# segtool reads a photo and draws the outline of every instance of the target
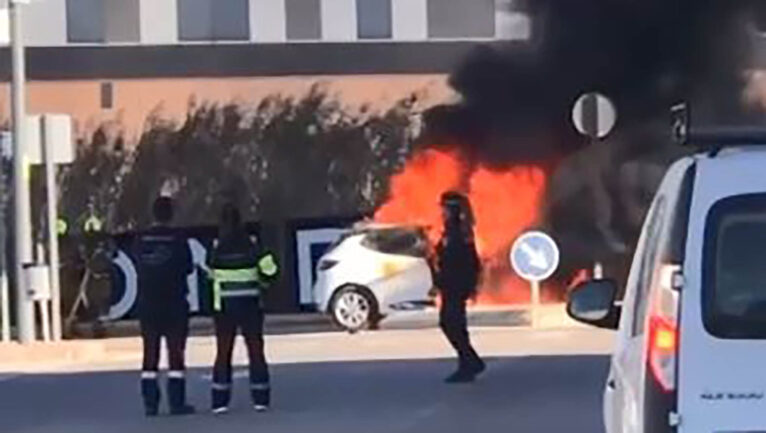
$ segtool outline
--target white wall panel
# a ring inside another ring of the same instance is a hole
[[[427,0],[392,0],[393,39],[408,41],[414,40],[423,40],[427,39],[428,33]]]
[[[356,6],[356,0],[322,0],[321,8],[322,30],[322,39],[325,41],[353,41],[357,39]]]

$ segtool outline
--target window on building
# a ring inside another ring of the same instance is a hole
[[[183,41],[241,40],[249,40],[250,36],[249,9],[249,0],[178,0],[178,13],[179,39]]]
[[[358,37],[361,39],[384,39],[392,37],[392,9],[391,0],[357,0],[357,19]]]
[[[67,40],[73,43],[137,42],[140,40],[140,31],[139,0],[66,0]]]
[[[67,22],[67,37],[69,42],[80,43],[99,43],[106,42],[106,5],[104,0],[67,0],[66,4]]]
[[[322,36],[321,7],[321,0],[285,0],[286,14],[286,32],[288,40],[319,40]]]
[[[495,34],[495,0],[428,0],[427,6],[428,20],[428,33],[430,38],[493,38]]]
[[[101,108],[105,110],[109,110],[114,108],[114,90],[112,82],[103,82],[100,87],[101,101]]]

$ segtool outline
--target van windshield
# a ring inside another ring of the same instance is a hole
[[[703,306],[705,326],[712,335],[722,338],[743,339],[766,338],[766,194],[736,196],[723,200],[715,205],[709,214],[706,229],[703,275],[704,279],[703,292]]]

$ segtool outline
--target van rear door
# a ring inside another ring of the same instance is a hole
[[[697,174],[691,208],[681,305],[679,338],[678,385],[679,433],[703,433],[766,432],[766,151],[739,151],[735,153],[726,152],[717,158],[701,158],[697,165]]]

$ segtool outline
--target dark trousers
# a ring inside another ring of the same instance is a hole
[[[216,332],[217,353],[213,373],[213,408],[227,406],[230,400],[232,381],[232,354],[236,336],[240,331],[244,338],[249,358],[249,372],[251,396],[254,404],[267,406],[270,402],[270,383],[268,367],[264,352],[263,327],[264,315],[258,298],[240,298],[224,300],[223,311],[216,313],[214,317]]]
[[[156,318],[141,320],[141,332],[143,343],[143,371],[158,371],[162,338],[164,336],[168,355],[169,371],[185,371],[185,352],[186,342],[188,335],[188,315],[178,315],[178,317],[165,317],[160,320]]]
[[[168,400],[171,412],[177,412],[183,409],[186,405],[185,356],[185,348],[188,335],[188,313],[182,314],[171,314],[164,317],[158,314],[141,319],[141,332],[143,343],[143,360],[141,380],[141,391],[147,412],[156,413],[160,398],[158,378],[161,344],[163,336],[166,343],[169,367],[167,384]]]
[[[459,296],[450,296],[448,295],[443,297],[440,312],[440,326],[447,339],[458,354],[458,368],[462,370],[475,366],[482,361],[470,343],[470,339],[467,326],[466,303],[466,298]]]

